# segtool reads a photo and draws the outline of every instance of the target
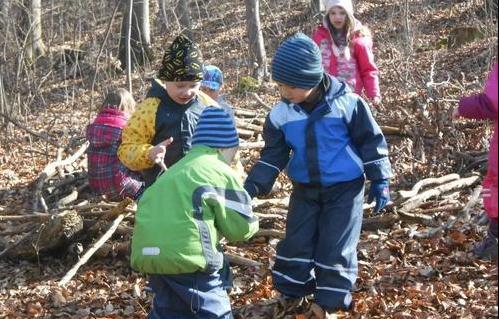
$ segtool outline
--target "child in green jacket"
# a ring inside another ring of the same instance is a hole
[[[232,161],[239,144],[239,140],[233,120],[224,110],[218,107],[208,107],[202,113],[192,139],[192,150],[183,158],[157,179],[144,193],[138,204],[132,244],[131,264],[134,269],[150,274],[150,285],[155,295],[153,306],[149,318],[169,318],[188,319],[192,318],[227,319],[232,318],[230,301],[222,283],[219,272],[223,265],[223,256],[218,242],[223,237],[232,242],[248,240],[258,231],[258,219],[253,215],[249,196],[228,164]]]

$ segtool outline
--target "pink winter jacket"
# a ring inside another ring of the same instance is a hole
[[[351,56],[354,60],[356,65],[355,71],[351,78],[346,80],[359,96],[364,91],[366,96],[370,99],[380,96],[379,79],[379,72],[374,60],[374,56],[372,50],[373,43],[369,30],[356,20],[356,24],[354,33],[350,43],[350,50]],[[327,27],[328,23],[326,19],[323,25],[318,27],[313,33],[312,38],[321,49],[323,62],[326,72],[334,76],[338,76],[338,58],[330,31]]]
[[[484,92],[473,96],[465,97],[460,100],[458,110],[460,115],[467,118],[478,119],[485,119],[492,120],[494,124],[494,132],[490,143],[488,169],[488,173],[483,183],[484,206],[490,218],[498,218],[498,140],[498,64],[496,63],[493,68],[485,85]]]

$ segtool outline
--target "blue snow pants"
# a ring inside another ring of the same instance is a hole
[[[152,309],[148,317],[150,319],[233,319],[230,302],[228,295],[218,272],[211,274],[199,272],[193,274],[171,275],[151,275],[149,279],[149,285],[155,295]]]
[[[286,237],[277,244],[276,260],[273,270],[273,280],[274,288],[286,296],[294,298],[302,297],[313,294],[315,298],[315,302],[325,309],[330,311],[344,309],[349,309],[352,300],[351,291],[356,280],[358,271],[357,250],[362,223],[363,211],[364,177],[352,181],[339,183],[329,187],[312,187],[295,184],[291,197],[286,227]]]

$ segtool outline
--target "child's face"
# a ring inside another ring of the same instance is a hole
[[[206,87],[201,87],[201,90],[211,98],[216,101],[217,101],[220,95],[220,90],[216,90],[210,89]]]
[[[286,99],[295,104],[299,104],[302,103],[308,99],[313,92],[315,88],[309,89],[305,89],[289,86],[289,85],[277,82],[280,94],[282,98]]]
[[[345,27],[347,20],[347,14],[346,12],[343,8],[336,6],[332,8],[331,9],[328,14],[329,20],[332,25],[335,29],[342,29]]]
[[[173,101],[179,104],[184,105],[192,101],[199,92],[201,82],[185,81],[180,81],[178,82],[166,82],[165,84],[166,90]]]

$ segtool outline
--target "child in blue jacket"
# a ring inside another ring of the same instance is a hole
[[[376,200],[375,213],[379,212],[389,200],[389,180],[392,176],[386,141],[366,102],[334,77],[325,75],[321,61],[321,52],[317,45],[305,35],[299,33],[284,41],[277,50],[272,63],[272,79],[277,82],[282,99],[270,112],[264,126],[265,146],[261,153],[261,157],[251,170],[245,183],[245,188],[252,197],[268,194],[280,172],[285,168],[293,184],[286,227],[286,238],[278,243],[273,275],[274,287],[288,300],[314,294],[315,302],[326,312],[350,309],[352,300],[351,290],[357,277],[357,246],[360,235],[363,213],[364,183],[366,178],[372,182],[368,201]]]

